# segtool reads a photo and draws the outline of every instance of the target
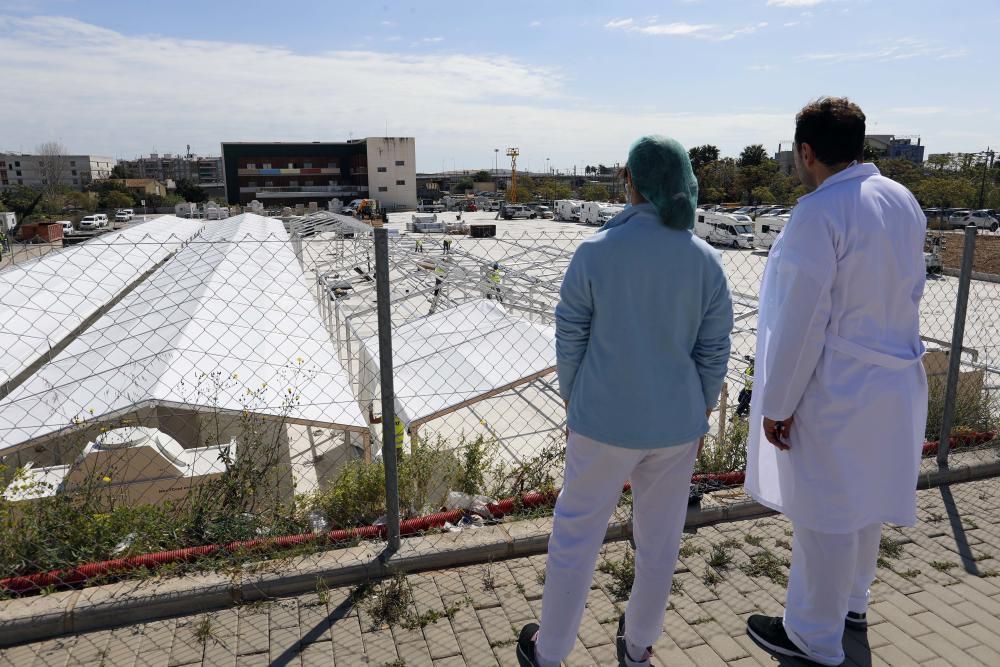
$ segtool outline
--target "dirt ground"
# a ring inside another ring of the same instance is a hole
[[[978,235],[976,241],[976,252],[973,267],[973,271],[1000,275],[1000,235],[986,232]],[[960,268],[963,247],[963,232],[945,232],[940,235],[944,238],[941,255],[944,268]]]

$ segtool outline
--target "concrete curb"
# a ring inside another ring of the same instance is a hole
[[[78,590],[0,602],[0,648],[66,635],[136,624],[163,618],[208,612],[254,601],[315,591],[320,582],[330,588],[354,585],[394,573],[412,573],[540,554],[546,552],[552,517],[528,521],[517,521],[460,533],[441,533],[404,539],[400,552],[386,559],[385,543],[371,542],[354,547],[293,558],[249,564],[230,575],[209,573],[140,581],[126,581]],[[685,530],[726,522],[761,518],[777,514],[773,510],[750,501],[726,506],[688,509]],[[916,488],[923,490],[941,485],[1000,476],[1000,460],[958,468],[929,471],[921,475]],[[605,538],[606,543],[631,538],[631,521],[610,522]]]
[[[971,274],[971,280],[995,283],[1000,283],[1000,275],[973,271]],[[958,277],[960,273],[959,269],[947,268],[942,268],[942,274],[953,277]]]

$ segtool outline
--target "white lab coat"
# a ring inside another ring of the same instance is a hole
[[[771,249],[761,291],[754,388],[751,405],[746,490],[754,499],[814,531],[846,534],[880,522],[909,525],[916,523],[916,486],[927,411],[927,383],[921,359],[924,350],[919,338],[919,305],[925,277],[923,250],[926,221],[915,199],[903,186],[881,176],[873,164],[855,164],[825,180],[817,190],[801,198],[782,234]],[[762,430],[762,416],[778,420],[794,416],[789,451],[780,451],[767,441]]]

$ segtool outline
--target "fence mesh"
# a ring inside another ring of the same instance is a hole
[[[155,230],[101,238],[65,249],[14,245],[0,274],[0,356],[0,487],[0,595],[13,597],[169,572],[223,571],[241,564],[323,551],[385,537],[386,489],[383,452],[374,237],[369,226],[339,216],[319,215],[282,222],[248,215],[181,231],[179,219],[163,218]],[[408,214],[393,214],[389,244],[389,284],[396,419],[394,427],[403,533],[434,537],[444,549],[475,540],[479,525],[518,521],[524,532],[544,534],[563,470],[566,419],[556,377],[553,315],[563,274],[577,246],[594,228],[544,221],[501,223],[497,236],[477,237],[457,221],[436,234],[407,230]],[[767,252],[720,248],[733,295],[737,323],[722,401],[712,416],[691,492],[709,522],[724,516],[711,510],[751,507],[741,490],[746,461],[747,411],[755,345],[758,292]],[[978,272],[971,284],[952,436],[952,470],[996,463],[999,286]],[[921,310],[930,388],[927,454],[939,438],[958,287],[953,249],[962,236],[945,234],[945,272],[929,276]],[[629,521],[629,496],[625,493],[613,521]],[[938,469],[928,457],[924,473]],[[994,252],[990,240],[978,252]]]

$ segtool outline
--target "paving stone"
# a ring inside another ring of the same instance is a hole
[[[290,660],[294,663],[301,651],[301,645],[299,641],[299,632],[297,626],[293,627],[281,627],[272,629],[270,633],[269,652],[272,662]]]
[[[107,630],[79,635],[72,650],[72,659],[80,664],[99,664],[106,659],[106,649],[111,637],[111,630]]]
[[[478,610],[477,614],[481,627],[486,636],[488,641],[491,646],[508,642],[512,639],[517,639],[513,635],[512,625],[501,607]]]
[[[202,661],[207,638],[201,638],[200,633],[205,631],[200,624],[209,622],[203,620],[203,616],[180,618],[177,624],[170,654],[170,666],[174,667]]]
[[[671,610],[666,612],[664,625],[667,636],[682,649],[687,649],[705,643],[704,640],[676,611]]]
[[[302,667],[330,667],[335,664],[332,646],[332,642],[328,641],[321,641],[303,645],[300,657]]]
[[[434,661],[433,663],[434,667],[468,667],[463,656],[459,655],[457,656],[453,656]]]
[[[279,600],[271,605],[269,611],[269,625],[271,630],[296,627],[298,624],[298,606],[295,598]]]
[[[174,631],[176,626],[176,619],[166,619],[145,623],[142,630],[143,638],[139,646],[139,654],[156,651],[165,651],[168,655],[173,642]]]
[[[483,630],[480,628],[457,633],[456,638],[463,655],[468,665],[473,665],[486,667],[499,665]]]
[[[1000,653],[1000,622],[995,618],[984,621],[992,625],[993,629],[988,628],[978,622],[963,627],[963,631],[974,638],[980,643]]]
[[[418,642],[411,642],[397,645],[397,650],[399,657],[407,667],[430,667],[433,663],[426,643],[422,640]]]
[[[927,661],[933,658],[935,654],[923,644],[915,638],[907,634],[892,622],[888,622],[878,627],[878,632],[888,640],[888,644],[897,646],[912,660],[919,662]]]
[[[242,655],[237,657],[237,667],[268,667],[269,661],[267,654],[261,653],[254,654]]]
[[[170,655],[169,650],[163,649],[152,649],[148,651],[138,653],[134,663],[135,667],[167,667]],[[36,663],[32,666],[34,667],[41,663]]]
[[[461,654],[452,624],[448,619],[440,619],[423,627],[423,634],[431,657],[434,661]]]
[[[719,655],[708,645],[700,645],[686,650],[688,657],[699,667],[710,667],[723,666],[726,664]]]
[[[397,660],[398,654],[391,633],[388,629],[383,629],[370,632],[364,632],[362,636],[364,643],[364,651],[370,663],[375,665],[379,665]]]
[[[335,622],[331,627],[332,647],[337,664],[357,664],[351,662],[365,655],[365,648],[359,616],[348,616]]]
[[[269,625],[267,612],[251,611],[244,612],[241,608],[239,615],[237,654],[242,655],[259,653],[268,651],[269,643]]]
[[[516,624],[520,622],[529,620],[534,618],[533,612],[524,595],[515,588],[507,588],[498,592],[499,603],[510,622]]]

